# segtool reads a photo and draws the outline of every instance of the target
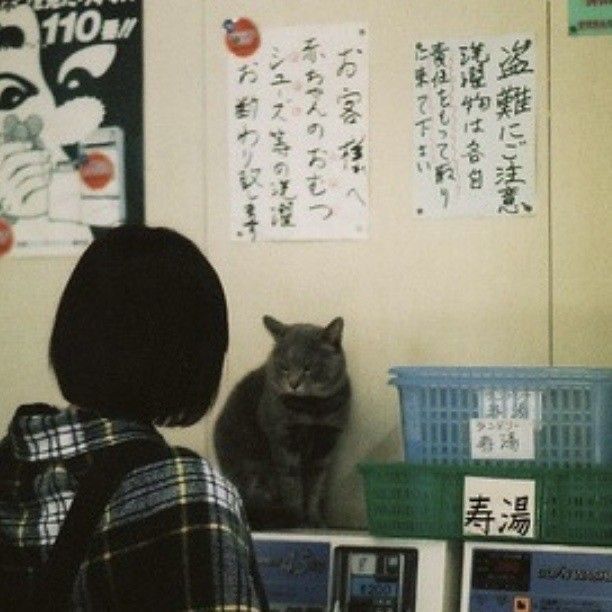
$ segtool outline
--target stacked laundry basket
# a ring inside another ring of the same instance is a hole
[[[369,530],[375,535],[444,539],[479,539],[612,546],[612,370],[579,368],[451,367],[398,367],[391,369],[391,383],[398,387],[405,460],[399,463],[368,463],[360,465],[365,487]]]

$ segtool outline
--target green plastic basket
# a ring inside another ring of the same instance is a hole
[[[364,463],[358,466],[364,480],[369,531],[376,536],[442,539],[494,540],[605,546],[612,546],[612,469],[597,467],[590,468],[556,469],[532,466],[522,467],[430,465],[417,465],[402,463]],[[463,535],[463,489],[465,476],[535,480],[535,511],[536,531],[534,538]]]

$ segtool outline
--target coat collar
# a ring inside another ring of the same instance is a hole
[[[9,434],[13,455],[19,460],[31,462],[53,460],[65,460],[109,446],[135,439],[163,439],[151,424],[138,422],[106,418],[73,406],[62,410],[45,404],[30,404],[18,408],[9,427]]]

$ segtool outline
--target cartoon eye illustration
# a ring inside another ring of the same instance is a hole
[[[116,46],[111,44],[98,44],[78,51],[69,56],[63,63],[58,71],[57,82],[72,92],[85,87],[94,79],[101,77],[110,67],[116,55]]]
[[[0,73],[0,110],[5,111],[13,110],[21,105],[25,100],[34,95],[38,94],[38,89],[32,83],[18,75],[11,73]]]
[[[79,89],[86,89],[88,84],[93,80],[92,76],[87,70],[79,68],[74,68],[66,75],[63,81],[63,84],[65,88],[71,91],[75,91]]]

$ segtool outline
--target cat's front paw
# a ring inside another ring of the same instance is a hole
[[[306,517],[306,523],[305,527],[317,529],[321,529],[327,527],[324,519],[320,512],[309,512]]]

